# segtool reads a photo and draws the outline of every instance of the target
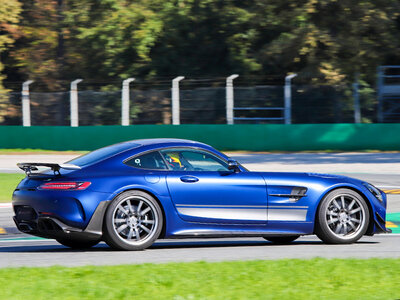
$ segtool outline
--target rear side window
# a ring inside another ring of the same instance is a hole
[[[129,149],[132,149],[140,146],[141,145],[131,142],[123,142],[125,143],[121,143],[105,147],[91,152],[79,157],[67,162],[67,163],[82,166],[91,165],[89,164],[95,163],[112,156]]]
[[[165,164],[163,159],[159,153],[160,152],[154,151],[156,152],[152,152],[137,156],[125,162],[126,165],[131,166],[136,168],[145,169],[162,170],[166,170],[167,168]]]

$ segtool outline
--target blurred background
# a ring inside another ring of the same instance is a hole
[[[177,76],[186,76],[180,83],[180,124],[227,124],[225,79],[232,74],[240,75],[234,82],[234,105],[245,110],[235,110],[236,123],[283,123],[284,89],[287,74],[298,74],[292,81],[291,123],[353,123],[400,122],[400,2],[396,0],[320,0],[260,0],[256,1],[236,0],[78,0],[0,0],[0,125],[22,125],[22,83],[28,80],[33,80],[29,87],[30,95],[31,125],[70,125],[70,82],[78,78],[84,79],[78,86],[79,110],[79,125],[121,125],[121,82],[130,77],[136,78],[130,87],[130,124],[170,124],[172,116],[171,101],[171,81]]]

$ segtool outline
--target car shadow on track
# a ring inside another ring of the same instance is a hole
[[[273,244],[273,243],[266,241],[243,240],[203,241],[205,240],[197,241],[167,240],[169,241],[161,241],[154,244],[145,251],[159,250],[164,249],[200,248],[243,247],[255,246],[276,247],[295,247],[301,245],[313,245],[317,247],[324,246],[335,247],[344,245],[327,245],[318,240],[302,241],[296,241],[286,245]],[[25,253],[52,252],[61,253],[66,252],[71,253],[78,252],[126,252],[113,249],[108,246],[104,243],[100,243],[99,245],[89,249],[71,249],[61,245],[56,244],[46,245],[20,245],[0,247],[0,252]],[[363,241],[359,241],[355,244],[376,244],[380,242]]]

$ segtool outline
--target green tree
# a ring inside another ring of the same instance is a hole
[[[164,23],[163,29],[160,36],[151,53],[151,68],[154,73],[161,76],[168,76],[182,74],[206,76],[225,75],[236,72],[243,74],[250,74],[259,70],[261,66],[252,55],[252,43],[257,33],[251,26],[255,13],[250,11],[252,1],[212,0],[188,0],[186,1],[160,1],[152,5],[153,9],[157,11]]]
[[[0,58],[2,53],[11,47],[14,42],[15,38],[18,34],[18,29],[19,15],[21,10],[20,3],[16,0],[0,0]],[[5,77],[2,73],[4,67],[0,59],[0,122],[2,121],[4,116],[7,112],[5,110],[6,106],[5,102],[8,100],[7,93],[8,91],[4,88],[3,83]]]
[[[398,34],[399,30],[398,24],[399,20],[400,4],[397,0],[365,0],[361,1],[345,0],[305,0],[301,1],[288,0],[284,1],[274,0],[260,0],[255,7],[258,12],[257,17],[253,20],[259,34],[254,44],[259,49],[256,55],[264,70],[270,69],[274,72],[285,72],[296,71],[318,82],[339,83],[344,81],[351,82],[356,72],[361,72],[369,82],[373,82],[377,66],[390,61],[400,63]]]
[[[60,88],[59,79],[69,80],[80,77],[97,82],[108,82],[132,76],[141,77],[185,75],[190,76],[219,76],[235,72],[245,75],[283,75],[289,72],[296,72],[314,82],[334,84],[353,81],[354,73],[359,72],[363,81],[372,84],[375,80],[376,66],[386,63],[400,63],[399,41],[400,27],[400,3],[396,0],[284,0],[133,0],[21,0],[23,7],[20,37],[10,55],[16,60],[10,72],[19,73],[21,78],[30,78],[43,83],[50,89],[56,90]],[[18,16],[18,8],[8,7],[14,1],[4,1],[3,11],[15,11]]]
[[[65,23],[68,28],[68,33],[66,37],[68,41],[67,58],[72,73],[96,81],[103,81],[113,79],[130,77],[138,74],[139,70],[150,63],[150,52],[162,29],[163,23],[159,16],[149,8],[150,1],[107,0],[103,1],[89,0],[70,0],[65,15]]]
[[[63,45],[62,32],[63,28],[62,19],[62,10],[63,0],[53,1],[55,0],[21,0],[23,10],[21,16],[22,18],[20,26],[21,35],[17,41],[15,50],[10,53],[15,69],[20,74],[20,78],[24,80],[28,78],[35,80],[36,84],[39,84],[46,89],[59,89],[58,80],[62,78],[64,69],[63,68],[62,49]]]

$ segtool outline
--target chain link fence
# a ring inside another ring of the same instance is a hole
[[[292,123],[354,123],[354,104],[352,86],[348,85],[333,86],[319,85],[292,84]],[[199,80],[183,80],[180,84],[180,116],[181,124],[226,124],[226,99],[225,78]],[[171,124],[171,81],[165,81],[153,85],[149,83],[143,84],[132,82],[130,90],[130,124]],[[238,80],[234,85],[234,107],[239,108],[248,108],[244,110],[235,110],[235,117],[244,118],[281,118],[284,110],[258,110],[253,108],[284,107],[283,81],[264,85],[252,84]],[[92,125],[116,125],[121,124],[121,91],[100,91],[86,86],[78,87],[79,126]],[[32,126],[39,125],[70,125],[70,91],[54,92],[37,92],[33,83],[30,94],[31,122]],[[0,96],[0,125],[22,125],[21,92],[15,90]],[[359,91],[362,123],[377,122],[377,107],[375,91],[367,85],[360,85]],[[234,123],[283,123],[278,120],[238,120]]]

